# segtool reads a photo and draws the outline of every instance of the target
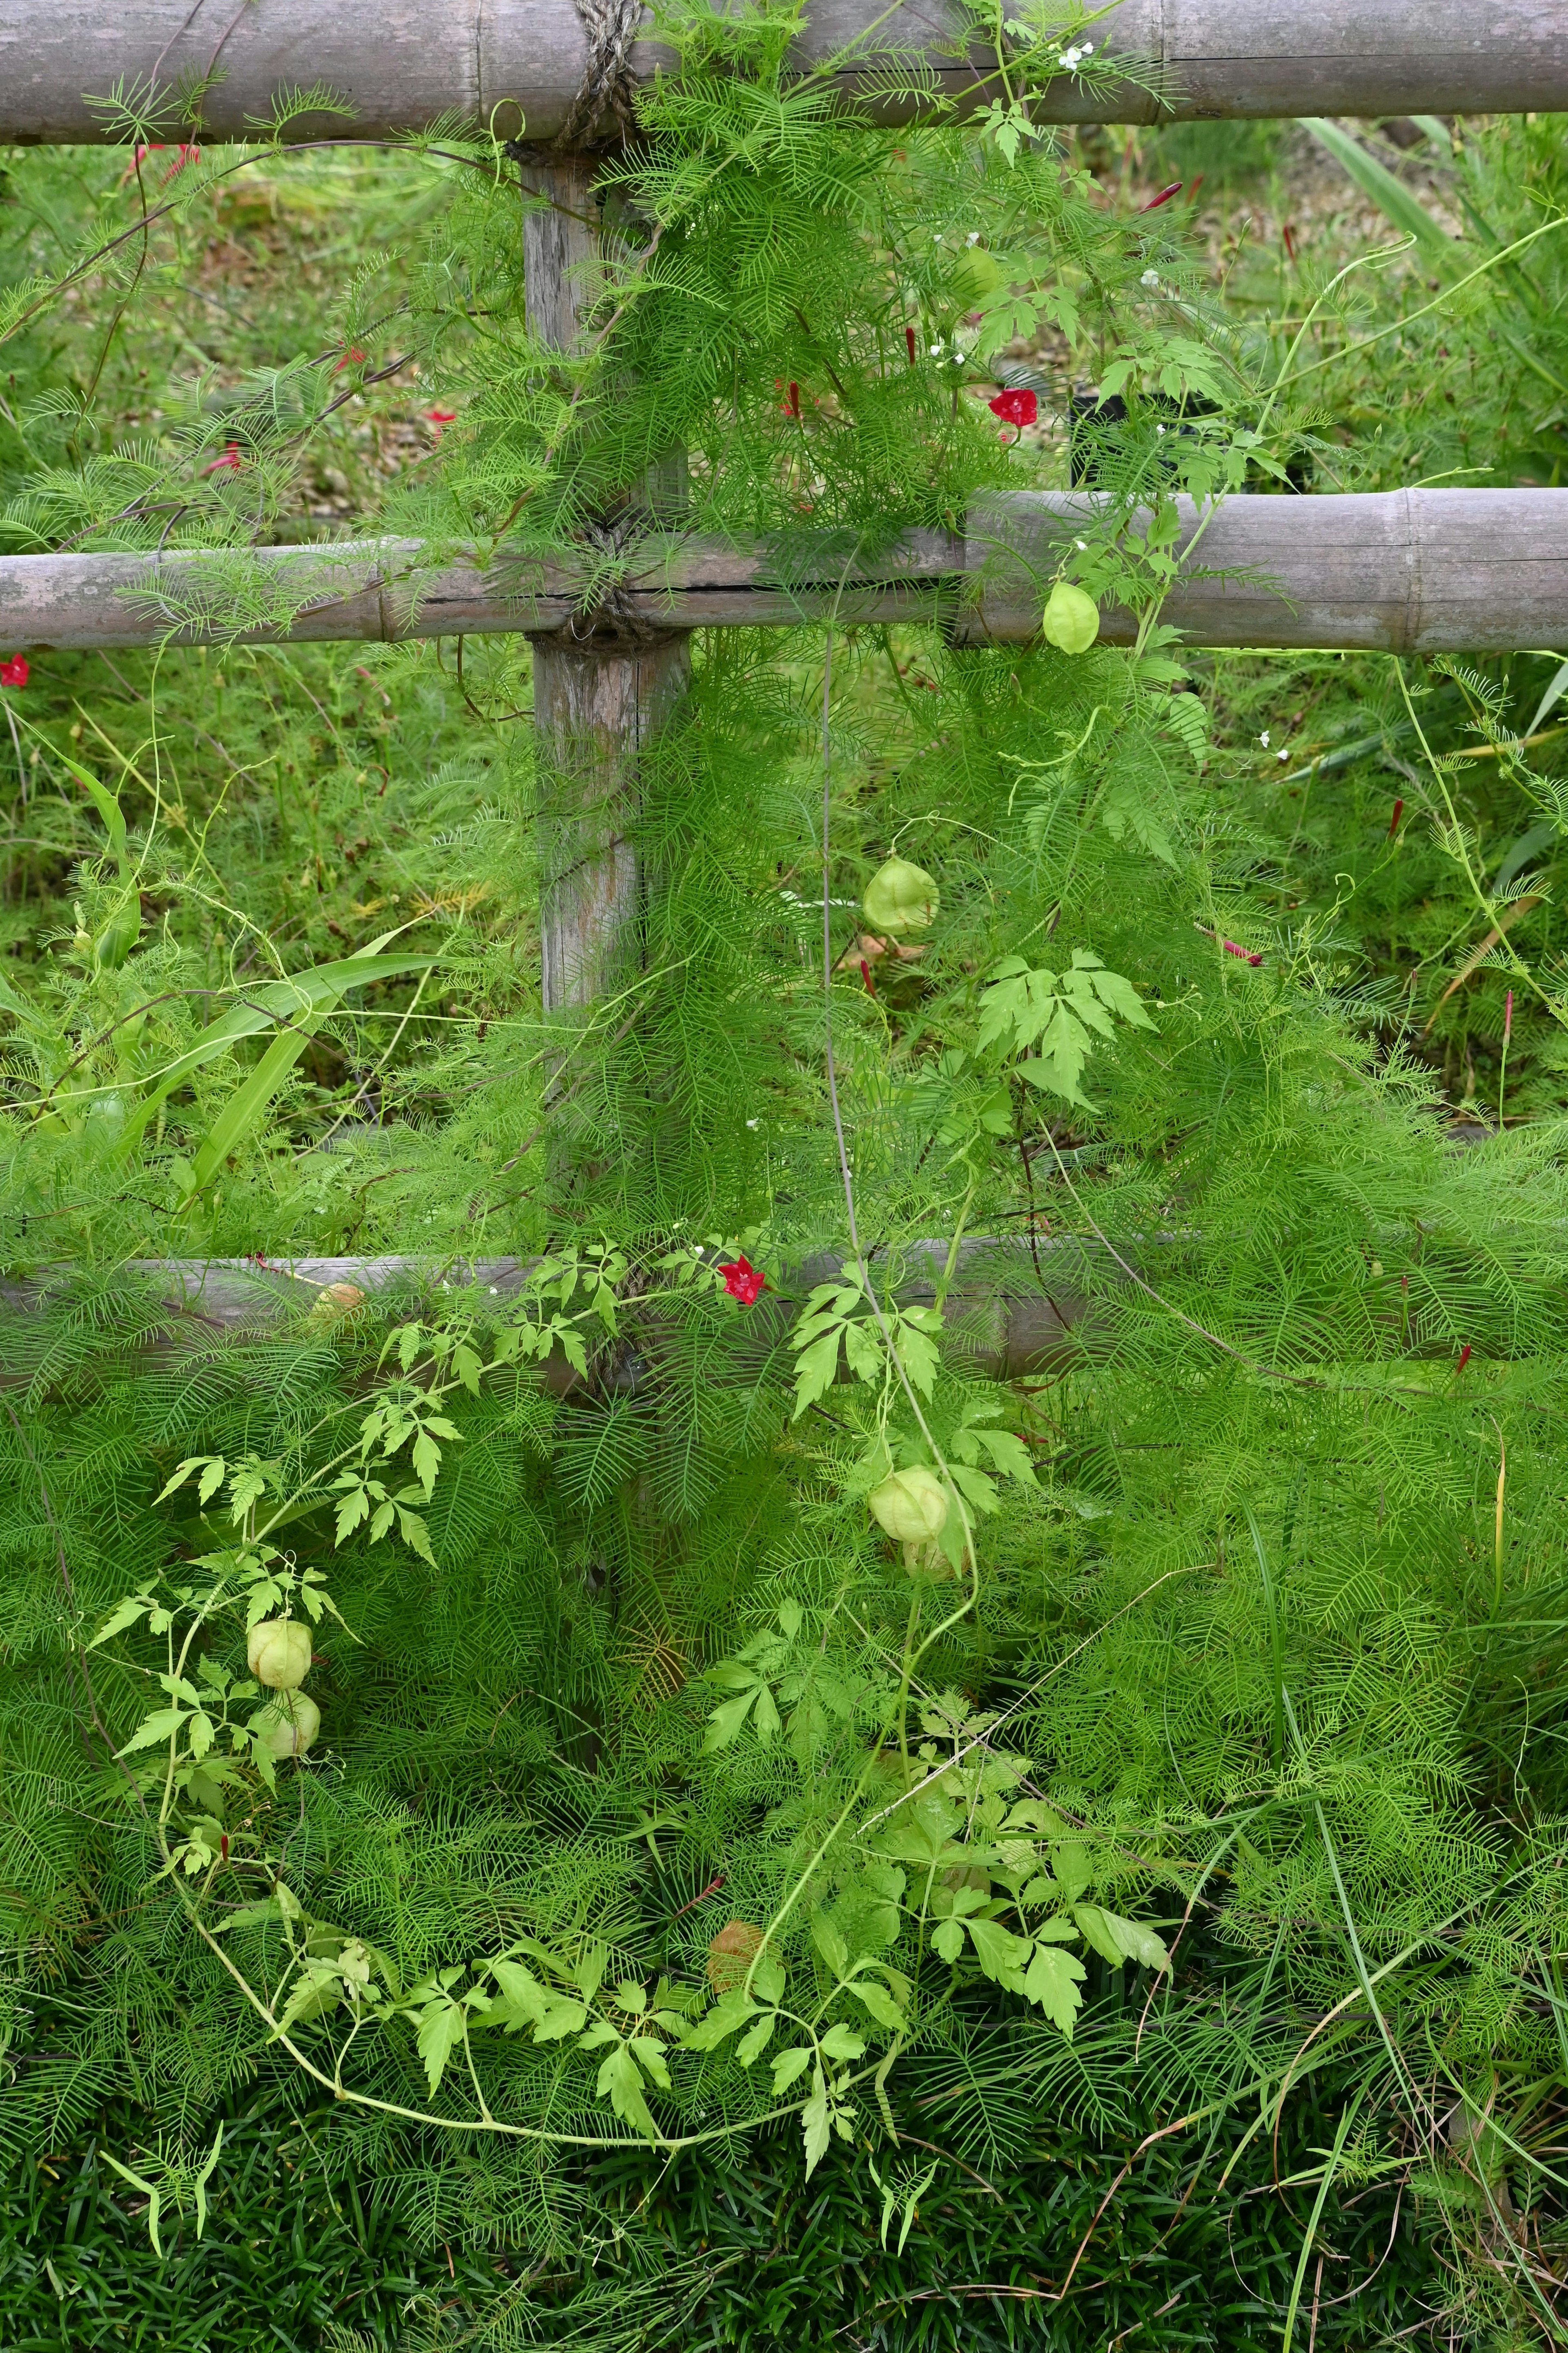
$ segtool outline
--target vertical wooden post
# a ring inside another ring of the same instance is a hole
[[[579,1008],[612,989],[640,961],[645,890],[633,839],[641,799],[642,754],[685,691],[689,673],[689,634],[682,632],[636,641],[609,623],[584,622],[578,629],[533,638],[543,1005],[547,1013]],[[595,301],[599,240],[592,156],[569,153],[542,158],[524,167],[524,187],[549,199],[550,209],[530,209],[524,219],[525,300],[530,328],[541,342],[567,353],[579,346],[583,318]]]

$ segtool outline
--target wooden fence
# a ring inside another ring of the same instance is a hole
[[[1435,490],[1335,496],[1234,496],[1213,512],[1162,615],[1198,646],[1479,653],[1559,644],[1568,636],[1568,490]],[[89,649],[195,641],[203,632],[180,621],[238,597],[261,611],[270,603],[295,614],[289,621],[232,630],[241,641],[369,641],[503,633],[531,635],[547,659],[579,608],[584,576],[564,566],[485,571],[473,563],[433,567],[416,541],[255,550],[247,556],[67,554],[0,558],[0,652]],[[638,631],[788,625],[836,612],[845,624],[941,618],[956,643],[1021,642],[1037,635],[1042,599],[1063,543],[1079,535],[1101,504],[1091,493],[1001,496],[972,510],[965,535],[920,533],[870,563],[855,565],[840,546],[776,552],[650,531],[628,556],[614,594],[616,611]],[[1110,610],[1101,635],[1112,645],[1131,641],[1131,617]],[[1183,546],[1192,542],[1199,514],[1182,501]]]
[[[392,136],[454,109],[530,140],[554,140],[567,122],[588,70],[590,40],[574,0],[0,0],[0,142],[91,142],[106,135],[102,100],[119,82],[173,92],[182,79],[213,79],[202,108],[205,136],[242,138],[282,87],[329,84],[354,111],[349,119],[321,112],[294,123],[290,136]],[[1085,33],[1137,69],[1109,93],[1080,79],[1055,83],[1037,109],[1041,118],[1065,121],[1543,111],[1568,107],[1568,11],[1556,0],[1121,0]],[[837,76],[844,87],[879,85],[888,66],[921,59],[930,89],[971,94],[984,79],[984,51],[965,53],[964,14],[957,0],[814,0],[798,58],[804,71],[858,41],[858,66]],[[661,58],[657,46],[639,37],[637,0],[609,0],[634,79],[650,77]],[[885,115],[900,120],[919,111],[915,94],[877,100]]]
[[[463,565],[421,578],[421,550],[407,543],[250,552],[249,557],[46,555],[0,561],[0,651],[110,647],[162,641],[185,615],[231,590],[237,561],[253,566],[259,607],[280,596],[296,617],[246,635],[323,639],[519,630],[531,635],[540,774],[544,1008],[554,1011],[591,1000],[637,922],[639,886],[633,844],[641,750],[681,695],[692,628],[806,619],[835,600],[845,622],[942,616],[960,644],[1032,637],[1058,543],[1094,509],[1089,498],[1015,495],[973,510],[962,538],[931,533],[847,575],[842,549],[805,557],[659,536],[651,522],[616,593],[638,631],[579,615],[570,575],[501,577]],[[592,138],[619,75],[652,71],[658,53],[636,43],[637,0],[594,0],[592,44],[574,0],[381,0],[370,10],[311,0],[0,0],[0,139],[72,141],[102,136],[102,120],[80,93],[216,73],[204,111],[213,136],[238,135],[282,83],[334,82],[355,105],[355,134],[392,133],[456,106],[537,141],[569,134],[523,161],[523,186],[549,202],[523,212],[526,309],[537,339],[569,353],[584,334],[578,290],[593,273]],[[1482,651],[1561,644],[1568,634],[1568,491],[1435,491],[1327,498],[1236,497],[1213,515],[1165,616],[1202,644]],[[1047,111],[1064,120],[1568,107],[1568,5],[1506,0],[1486,11],[1444,0],[1123,0],[1102,23],[1117,51],[1145,61],[1162,100],[1127,84],[1108,101],[1068,81],[1055,87]],[[925,53],[935,86],[952,91],[976,84],[945,0],[910,0],[884,16],[872,0],[817,0],[800,54],[803,70],[862,31],[867,72],[899,48]],[[331,1262],[337,1278],[403,1280],[405,1261]],[[1039,1354],[1002,1330],[989,1354],[1007,1372]],[[170,1267],[167,1277],[198,1314],[205,1276]],[[1125,641],[1127,617],[1110,615],[1105,636]]]

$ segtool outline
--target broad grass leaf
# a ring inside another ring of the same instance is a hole
[[[214,1022],[158,1076],[157,1082],[127,1121],[115,1145],[116,1158],[125,1158],[134,1152],[157,1108],[195,1071],[231,1050],[235,1044],[284,1021],[291,1025],[274,1044],[294,1038],[298,1048],[279,1077],[279,1085],[322,1015],[333,1008],[349,987],[429,969],[430,957],[384,956],[370,953],[313,967],[285,981],[267,983],[247,993],[247,999]]]
[[[1415,239],[1427,260],[1453,266],[1459,258],[1455,240],[1407,187],[1337,123],[1323,118],[1302,118],[1302,127],[1337,161],[1353,183],[1402,233]]]

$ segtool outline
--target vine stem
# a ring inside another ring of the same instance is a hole
[[[832,786],[831,708],[834,634],[838,608],[858,547],[845,565],[827,626],[825,647],[821,742],[823,778],[822,843],[823,941],[822,956],[826,1069],[851,1249],[888,1354],[922,1435],[957,1504],[969,1567],[969,1590],[960,1606],[942,1619],[917,1646],[919,1595],[914,1598],[901,1653],[899,1691],[881,1722],[850,1791],[826,1834],[770,1919],[742,1983],[749,1997],[754,1974],[773,1937],[787,1920],[816,1870],[862,1798],[889,1732],[899,1724],[901,1753],[907,1757],[906,1709],[910,1683],[922,1658],[945,1633],[977,1608],[981,1590],[978,1556],[970,1515],[905,1370],[859,1240],[854,1190],[837,1082],[832,1019],[831,796]]]
[[[1498,910],[1475,871],[1442,763],[1434,752],[1415,710],[1407,681],[1403,659],[1394,656],[1394,672],[1405,708],[1424,756],[1437,785],[1448,819],[1454,854],[1478,907],[1489,925],[1498,932],[1497,944],[1505,951],[1510,969],[1534,995],[1559,1027],[1568,1027],[1568,1016],[1537,979],[1509,937],[1505,921],[1500,922]]]

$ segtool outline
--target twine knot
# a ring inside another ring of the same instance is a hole
[[[563,150],[613,144],[631,136],[635,130],[635,85],[627,59],[640,24],[644,0],[574,0],[588,42],[588,58],[583,83],[552,144]]]

